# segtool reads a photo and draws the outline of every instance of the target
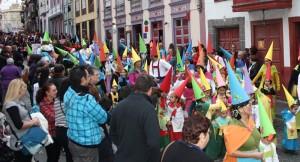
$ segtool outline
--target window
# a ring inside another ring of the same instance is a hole
[[[184,18],[179,18],[181,19],[175,19],[174,28],[175,41],[177,46],[183,46],[188,44],[189,42],[189,29],[188,20]]]
[[[124,5],[124,0],[116,0],[116,5]]]
[[[87,22],[82,22],[82,36],[83,38],[86,34],[87,36]]]
[[[105,8],[110,8],[111,6],[111,0],[105,0]]]
[[[81,12],[82,15],[86,14],[86,0],[81,0],[81,4],[82,14]]]
[[[163,28],[162,21],[157,21],[159,22],[152,22],[152,28],[153,36],[158,42],[162,42],[163,40],[162,41],[163,37],[162,35],[163,33]]]
[[[75,12],[76,17],[80,16],[79,2],[79,0],[75,0],[75,10],[76,14]]]
[[[88,0],[89,8],[89,13],[94,12],[94,0]]]

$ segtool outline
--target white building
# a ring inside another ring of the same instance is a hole
[[[38,12],[39,18],[39,31],[42,32],[49,31],[48,17],[49,15],[50,5],[48,4],[50,4],[49,0],[38,0],[39,8]]]
[[[20,14],[21,10],[22,9],[20,4],[18,3],[14,4],[12,4],[8,9],[2,10],[1,9],[0,16],[0,30],[1,30],[8,33],[8,32],[12,32],[15,33],[23,30],[23,25],[21,22],[21,18]]]

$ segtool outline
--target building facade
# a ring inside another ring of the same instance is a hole
[[[31,32],[35,32],[39,30],[39,26],[38,28],[39,22],[38,24],[39,18],[38,14],[39,8],[38,0],[25,0],[23,1],[22,2],[21,20],[21,21],[23,24],[26,31]]]
[[[200,22],[201,17],[205,13],[201,12],[202,4],[202,0],[129,0],[131,1],[123,0],[104,0],[101,9],[103,11],[101,17],[101,22],[103,22],[103,27],[101,31],[102,35],[102,40],[106,40],[107,44],[116,49],[119,44],[119,40],[123,38],[125,39],[128,47],[131,45],[137,47],[139,34],[143,37],[145,43],[149,43],[155,37],[159,42],[163,43],[164,47],[167,48],[171,42],[178,46],[183,46],[188,44],[191,39],[195,45],[198,40],[206,39],[200,35],[200,31],[205,30],[205,25]]]
[[[49,31],[48,16],[49,16],[50,4],[50,0],[39,0],[38,2],[39,8],[38,12],[39,18],[39,32],[44,33],[42,32]]]
[[[66,33],[72,37],[74,36],[74,5],[73,1],[75,0],[64,0],[63,5],[64,24],[64,33]]]
[[[0,13],[0,29],[1,31],[9,33],[10,32],[16,33],[20,31],[23,31],[23,25],[21,21],[21,17],[20,14],[22,10],[22,8],[21,4],[17,3],[13,4],[11,4],[11,6],[7,9],[1,10]]]
[[[60,38],[58,36],[62,33],[64,33],[64,25],[63,8],[63,1],[65,0],[50,0],[50,8],[48,13],[49,33],[58,39]]]

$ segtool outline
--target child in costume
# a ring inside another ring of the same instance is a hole
[[[282,111],[281,113],[285,123],[284,124],[284,136],[282,142],[282,146],[286,151],[294,153],[298,150],[298,136],[296,128],[296,115],[300,110],[299,103],[297,99],[296,100],[294,99],[293,98],[283,85],[282,84],[285,93],[289,108]]]
[[[167,104],[166,113],[169,120],[168,123],[170,131],[170,137],[171,141],[180,140],[181,140],[182,129],[183,127],[184,121],[187,116],[187,114],[183,107],[183,102],[181,99],[182,94],[187,83],[189,79],[189,76],[170,96],[169,101],[171,101]]]
[[[259,150],[264,153],[262,158],[263,162],[279,162],[278,156],[276,150],[276,146],[273,142],[273,141],[275,138],[276,133],[272,124],[272,123],[268,117],[265,109],[259,97],[257,95],[258,103],[260,118],[260,122],[261,128],[260,126],[261,134],[261,139],[259,145]]]
[[[118,83],[117,85],[116,80],[113,80],[112,89],[111,87],[111,92],[110,92],[108,97],[111,99],[112,103],[112,104],[113,109],[117,104],[119,100],[118,91]]]

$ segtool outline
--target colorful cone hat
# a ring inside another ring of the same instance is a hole
[[[137,54],[134,48],[132,46],[131,52],[132,50],[132,54],[133,66],[137,61],[141,61],[141,59]]]
[[[97,56],[95,56],[94,65],[99,68],[101,68],[102,64],[101,65],[100,58]]]
[[[126,47],[123,53],[122,57],[126,57],[124,56],[128,57],[128,53],[127,55],[128,51]]]
[[[227,50],[223,49],[220,45],[219,47],[227,59],[227,60],[231,60],[232,54],[230,54]]]
[[[33,53],[29,45],[26,43],[27,49],[27,51],[28,55],[34,54]]]
[[[63,55],[64,58],[68,53],[68,52],[64,50],[57,47],[55,47],[58,51],[59,53]]]
[[[151,50],[150,56],[158,56],[157,49],[156,40],[157,39],[153,38],[153,44]]]
[[[204,91],[212,90],[211,89],[211,88],[203,72],[201,68],[200,69],[200,73],[201,85],[202,85],[201,89]]]
[[[144,64],[144,69],[147,73],[148,74],[149,73],[148,68],[147,58]]]
[[[97,37],[96,32],[94,32],[93,40],[94,42],[98,42],[98,38]]]
[[[210,61],[213,65],[218,67],[218,69],[220,69],[224,67],[225,66],[223,66],[218,62],[214,59],[209,56],[208,57]]]
[[[197,61],[197,65],[201,65],[201,66],[205,67],[204,58],[204,53],[201,45],[199,41],[198,42],[198,47],[199,57]]]
[[[47,32],[45,32],[43,38],[43,40],[41,41],[45,42],[49,42],[50,36],[49,38],[49,33]]]
[[[229,82],[230,88],[232,99],[232,105],[237,105],[239,104],[247,101],[250,100],[250,99],[243,88],[242,87],[240,83],[236,77],[230,65],[227,63],[226,65],[228,73]]]
[[[172,93],[174,94],[179,98],[181,98],[182,95],[186,85],[190,78],[191,77],[187,77],[184,82],[180,83],[182,84]]]
[[[81,46],[86,46],[87,44],[83,38],[82,38],[81,42]]]
[[[113,81],[112,87],[118,87],[118,85],[115,79]]]
[[[245,90],[247,94],[253,94],[254,92],[254,91],[251,80],[249,76],[249,75],[246,65],[243,67],[244,77],[243,76],[244,80],[244,90]]]
[[[104,44],[102,44],[102,46],[100,50],[100,61],[102,62],[106,61],[106,55],[104,51],[105,49],[104,48]]]
[[[75,63],[73,64],[76,65],[80,62],[71,54],[68,54],[69,59],[70,57],[71,62]]]
[[[208,33],[207,47],[207,53],[212,54],[213,52],[212,42],[211,41],[210,34]]]
[[[266,55],[265,58],[271,60],[272,62],[273,52],[273,40]]]
[[[199,86],[194,78],[194,77],[191,78],[192,82],[192,86],[194,94],[195,99],[198,100],[204,97],[205,97],[205,95]]]
[[[191,58],[193,53],[192,50],[192,40],[190,40],[189,45],[186,51],[186,53],[189,53],[189,55]]]
[[[79,60],[79,64],[80,66],[84,66],[85,65],[85,61],[84,61],[80,52],[78,50]]]
[[[260,127],[261,127],[263,131],[261,133],[261,137],[269,137],[269,136],[271,137],[276,134],[275,130],[272,123],[271,122],[268,116],[264,106],[259,96],[257,94],[258,105],[259,113],[260,123]]]
[[[225,84],[227,83],[225,83],[221,74],[218,68],[216,68],[216,74],[217,88],[219,88],[227,85]]]
[[[109,51],[109,50],[105,42],[103,46],[104,48],[104,52],[105,54],[110,52]]]
[[[177,47],[176,52],[177,63],[176,66],[176,71],[182,72],[183,70],[184,72],[184,67],[181,59],[180,54],[178,50],[178,49]]]
[[[265,80],[271,80],[272,79],[271,74],[271,66],[270,62],[268,63],[267,64],[267,68],[266,73]]]
[[[72,50],[72,48],[67,46],[63,46],[67,51],[71,52]]]
[[[221,98],[220,102],[221,108],[220,112],[224,112],[228,110],[226,105],[225,104]]]
[[[165,92],[168,93],[169,93],[171,84],[172,70],[172,66],[168,71],[159,88],[160,90]]]
[[[282,86],[284,90],[287,102],[288,102],[288,106],[291,107],[293,105],[298,103],[297,100],[295,100],[292,96],[287,90],[283,84],[282,85]]]
[[[139,35],[139,41],[140,53],[147,53],[147,48],[140,34]]]

